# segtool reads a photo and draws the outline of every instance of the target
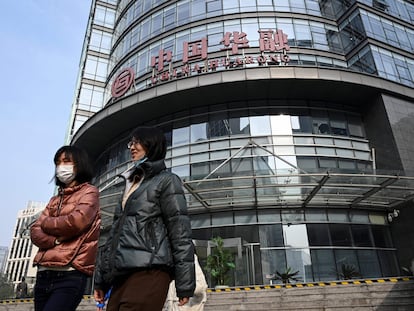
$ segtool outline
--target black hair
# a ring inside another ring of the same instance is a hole
[[[71,159],[75,166],[76,172],[75,180],[80,184],[86,182],[90,182],[93,177],[93,169],[91,164],[90,159],[86,151],[76,146],[65,145],[59,148],[55,154],[54,161],[55,165],[57,164],[60,157],[64,152],[65,156]],[[64,187],[66,185],[59,180],[59,179],[55,177],[55,184],[60,187]]]
[[[146,156],[149,161],[155,161],[165,159],[167,148],[166,143],[166,139],[164,133],[160,129],[156,127],[144,126],[140,126],[135,129],[131,134],[131,139],[135,140],[140,143],[146,152]]]

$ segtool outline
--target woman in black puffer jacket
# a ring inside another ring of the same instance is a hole
[[[112,287],[107,310],[129,310],[152,311],[162,310],[167,293],[170,281],[175,278],[177,294],[181,305],[185,304],[193,294],[195,287],[194,248],[192,242],[190,221],[187,212],[187,206],[180,178],[176,175],[167,171],[165,165],[164,160],[166,153],[166,142],[164,134],[158,129],[153,127],[139,127],[132,134],[131,140],[128,144],[134,166],[123,175],[126,185],[122,199],[115,213],[113,225],[105,245],[98,256],[95,275],[95,300],[99,303],[103,303],[105,294]]]

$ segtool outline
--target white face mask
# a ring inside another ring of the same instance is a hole
[[[75,178],[74,167],[74,165],[70,164],[66,165],[60,165],[56,166],[55,174],[57,179],[66,185],[70,184]]]

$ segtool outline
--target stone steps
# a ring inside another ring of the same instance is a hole
[[[389,311],[387,310],[414,311],[414,280],[408,280],[404,281],[400,280],[368,284],[366,283],[358,284],[336,285],[339,283],[332,283],[333,285],[322,286],[282,288],[260,289],[222,291],[218,292],[214,291],[208,293],[208,299],[205,307],[205,311],[239,311],[249,310],[253,311],[288,310],[318,311],[373,310]]]
[[[313,311],[414,311],[414,277],[410,278],[396,278],[385,280],[366,280],[351,282],[347,285],[340,282],[304,284],[296,284],[288,288],[280,286],[267,286],[236,288],[231,288],[227,291],[220,291],[209,290],[207,300],[204,311]],[[0,311],[33,311],[33,299],[15,301],[6,301],[0,302]],[[95,303],[92,296],[85,296],[76,311],[96,311]]]

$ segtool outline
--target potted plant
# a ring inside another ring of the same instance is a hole
[[[277,280],[281,280],[283,284],[287,284],[291,282],[292,281],[300,281],[300,279],[295,276],[300,272],[298,271],[293,272],[292,268],[291,267],[287,267],[285,271],[282,272],[276,271],[274,275],[274,279]]]
[[[212,244],[217,247],[213,248],[211,254],[207,256],[207,260],[206,269],[216,281],[216,285],[222,286],[226,286],[228,281],[228,272],[235,268],[235,264],[233,260],[233,256],[230,250],[224,248],[224,240],[220,237],[216,237],[211,240]]]
[[[355,278],[360,278],[361,276],[361,275],[354,265],[345,263],[344,262],[341,266],[341,272],[339,273],[339,277],[340,279],[349,280]]]

